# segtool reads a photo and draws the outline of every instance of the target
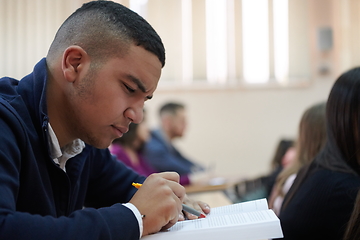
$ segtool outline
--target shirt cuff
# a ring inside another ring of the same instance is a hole
[[[139,238],[141,238],[143,233],[143,225],[142,216],[138,209],[131,203],[127,203],[123,204],[123,205],[131,210],[134,214],[138,222],[139,226],[139,230],[140,234]]]

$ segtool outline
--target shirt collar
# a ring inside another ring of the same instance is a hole
[[[66,145],[62,148],[61,148],[55,133],[52,128],[50,124],[51,123],[48,123],[49,143],[50,155],[53,160],[62,170],[66,171],[65,166],[67,160],[81,153],[85,147],[85,143],[81,140],[80,139],[76,139],[72,142]]]

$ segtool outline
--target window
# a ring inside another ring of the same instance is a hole
[[[227,16],[227,1],[210,0],[206,0],[205,8],[206,16],[206,78],[209,83],[223,83],[227,81],[228,75],[228,43],[227,41],[228,37],[228,33],[232,29],[228,29],[227,25],[228,21]]]
[[[129,7],[137,12],[150,22],[162,38],[166,49],[166,61],[159,87],[174,86],[197,86],[201,87],[238,86],[254,87],[259,86],[284,86],[302,84],[310,78],[310,62],[308,42],[307,15],[306,1],[298,0],[220,0],[174,0],[170,1],[152,0],[129,0]],[[298,49],[299,44],[303,47]]]
[[[270,77],[270,73],[269,45],[269,7],[268,0],[260,0],[256,1],[250,0],[242,0],[242,18],[243,62],[243,76],[245,81],[249,83],[264,83],[268,81]]]
[[[288,0],[273,0],[273,25],[274,33],[273,31],[274,41],[274,72],[275,78],[278,82],[282,83],[286,82],[289,77],[289,32],[288,30],[289,26],[288,21],[289,23],[288,12]]]

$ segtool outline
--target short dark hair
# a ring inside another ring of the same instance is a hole
[[[148,22],[139,15],[121,4],[110,1],[101,0],[97,1],[92,1],[84,4],[65,20],[59,29],[49,50],[48,54],[48,58],[61,54],[68,46],[77,45],[81,47],[94,59],[101,59],[120,54],[124,55],[129,47],[130,43],[140,46],[156,55],[164,67],[165,63],[165,50],[160,37]]]
[[[177,110],[182,109],[186,108],[185,107],[184,105],[180,103],[170,102],[168,103],[167,103],[163,105],[162,106],[159,111],[159,115],[161,116],[165,113],[170,113],[172,115],[176,115]]]

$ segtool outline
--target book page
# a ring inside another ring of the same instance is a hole
[[[175,240],[187,238],[189,240],[207,236],[202,239],[221,239],[221,236],[228,240],[231,239],[258,239],[282,237],[282,233],[279,219],[273,211],[268,208],[266,199],[261,199],[252,201],[225,206],[212,209],[210,214],[205,218],[178,222],[173,226],[167,230],[148,236],[143,237],[142,239],[151,240],[166,240],[170,239]],[[247,238],[242,238],[237,234],[240,234]]]
[[[242,212],[248,212],[262,210],[267,210],[268,208],[267,200],[264,197],[263,199],[253,200],[254,201],[243,202],[225,206],[214,208],[212,208],[210,214],[208,214],[208,217],[216,215],[220,215],[231,214]]]
[[[191,220],[179,222],[166,231],[169,232],[187,231],[204,229],[221,227],[230,226],[235,226],[247,224],[258,223],[265,222],[278,219],[272,210],[259,210],[261,211],[247,212],[237,213],[233,213],[229,215],[218,215],[201,219]]]

